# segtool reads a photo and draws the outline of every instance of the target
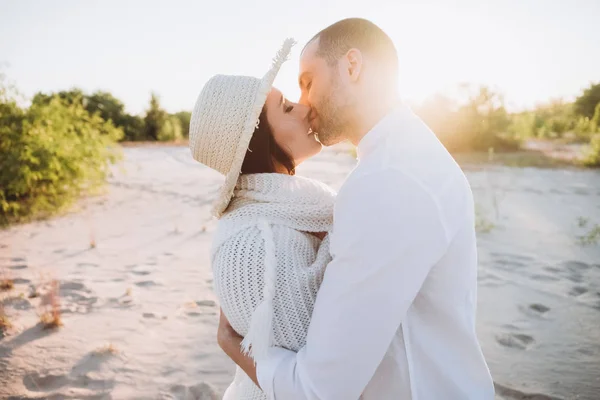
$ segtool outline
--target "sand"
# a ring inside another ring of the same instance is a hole
[[[0,298],[12,325],[0,342],[0,399],[218,399],[232,378],[234,367],[217,346],[215,337],[218,313],[208,255],[215,224],[209,216],[209,207],[220,182],[219,175],[194,162],[185,147],[170,146],[126,147],[123,163],[115,168],[104,195],[82,200],[69,214],[46,221],[17,226],[0,232],[0,279],[5,275],[16,282],[12,290],[0,292]],[[600,222],[600,172],[569,169],[551,170],[473,166],[465,166],[479,207],[480,282],[478,316],[478,334],[497,386],[498,399],[597,399],[600,388],[600,245],[592,240],[578,240]],[[355,162],[344,147],[328,150],[299,168],[300,174],[324,181],[338,189]],[[38,321],[52,281],[57,280],[63,327],[44,330]]]

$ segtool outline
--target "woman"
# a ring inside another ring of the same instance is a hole
[[[272,84],[280,67],[291,50],[294,41],[288,39],[276,57],[271,68],[263,78],[218,75],[208,81],[198,98],[190,123],[190,148],[195,159],[225,175],[226,179],[213,211],[219,221],[211,253],[215,289],[223,312],[235,330],[244,337],[243,348],[257,360],[273,345],[298,351],[304,344],[317,292],[326,266],[330,260],[327,232],[331,229],[335,193],[325,185],[316,181],[294,176],[295,168],[302,162],[320,152],[321,146],[310,128],[310,108],[289,102]],[[224,399],[267,399],[258,387],[238,368],[234,381],[226,391]]]

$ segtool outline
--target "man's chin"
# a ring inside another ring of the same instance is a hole
[[[338,144],[345,140],[343,137],[339,136],[322,135],[316,134],[317,139],[323,146],[328,147]]]

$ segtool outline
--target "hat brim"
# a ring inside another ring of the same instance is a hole
[[[242,134],[239,141],[231,167],[225,178],[225,182],[219,191],[219,195],[213,204],[212,213],[216,218],[220,218],[226,210],[229,205],[234,194],[235,187],[239,178],[244,160],[253,134],[259,122],[259,118],[266,101],[267,97],[271,90],[272,86],[281,66],[287,59],[292,48],[295,43],[294,39],[286,39],[284,43],[274,59],[271,67],[261,80],[260,86],[256,94],[252,108],[245,122]]]

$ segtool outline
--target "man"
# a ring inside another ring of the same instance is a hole
[[[473,198],[468,182],[459,167],[426,125],[398,100],[397,86],[398,68],[397,54],[391,39],[377,26],[363,19],[346,19],[324,29],[305,46],[300,61],[301,102],[313,108],[312,127],[323,144],[332,145],[346,139],[357,145],[359,162],[339,192],[335,207],[331,251],[334,260],[328,265],[316,302],[305,346],[297,353],[274,346],[267,358],[254,362],[239,351],[241,340],[222,315],[219,330],[219,342],[224,351],[262,388],[269,398],[280,400],[309,399],[335,400],[436,399],[494,399],[493,384],[475,333],[477,263]]]

